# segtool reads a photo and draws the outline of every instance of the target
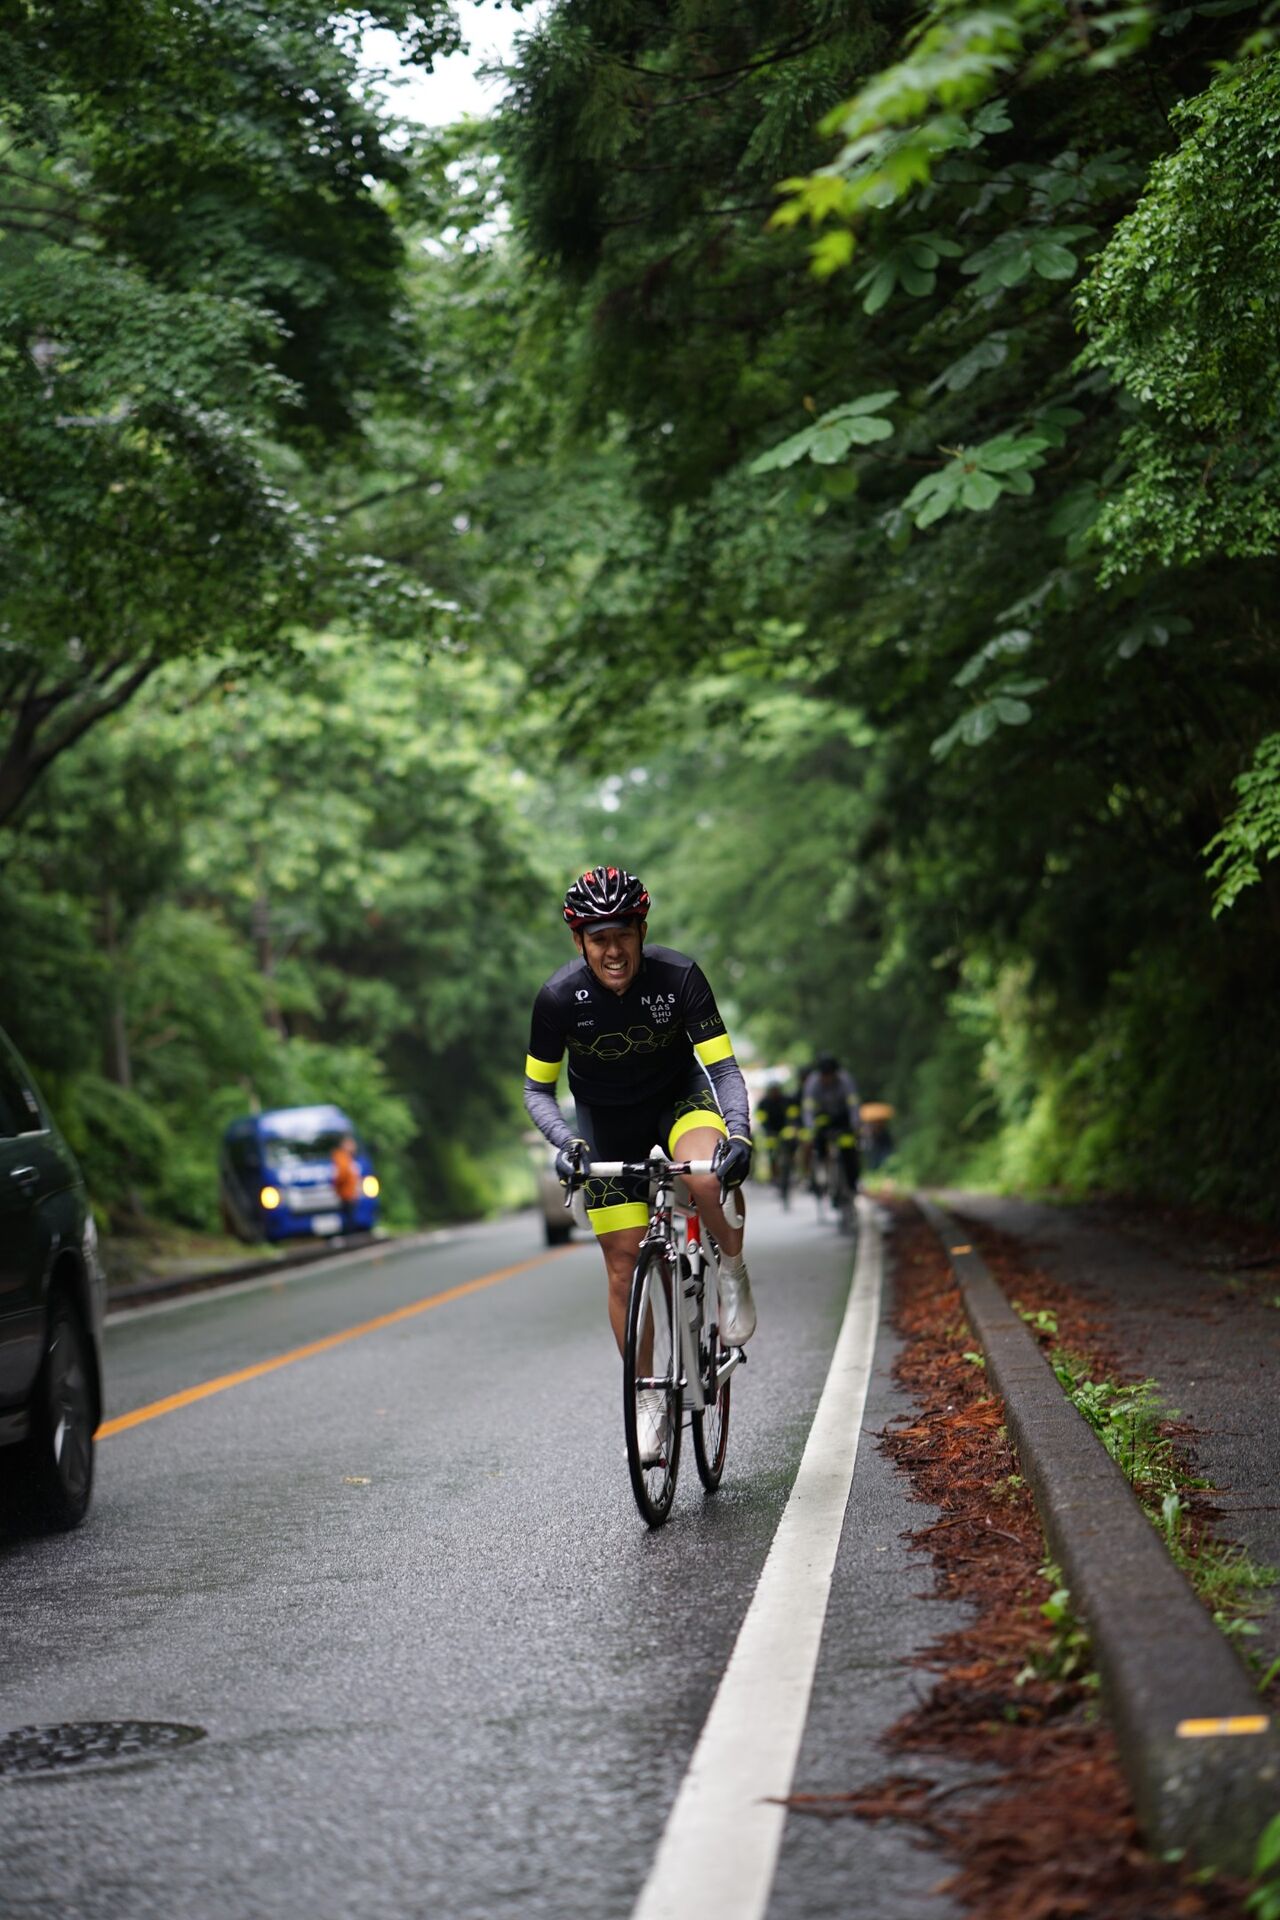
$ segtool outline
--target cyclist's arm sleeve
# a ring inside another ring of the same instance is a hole
[[[525,1063],[524,1104],[529,1116],[553,1147],[559,1148],[569,1143],[574,1137],[560,1110],[555,1091],[564,1052],[564,1042],[550,997],[544,987],[535,1001],[531,1025],[529,1048]]]
[[[748,1098],[744,1080],[734,1056],[732,1044],[708,983],[697,965],[691,968],[685,1008],[685,1027],[696,1057],[707,1073],[729,1133],[750,1141],[751,1135]]]

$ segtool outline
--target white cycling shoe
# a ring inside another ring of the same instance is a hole
[[[751,1291],[750,1278],[744,1261],[739,1255],[735,1270],[726,1263],[722,1254],[719,1278],[720,1317],[719,1336],[726,1346],[741,1346],[753,1336],[757,1323],[757,1314]]]
[[[661,1465],[665,1457],[666,1427],[666,1395],[659,1389],[640,1389],[637,1393],[637,1436],[642,1467]]]

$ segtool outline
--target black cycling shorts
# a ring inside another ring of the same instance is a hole
[[[684,1080],[661,1098],[630,1105],[609,1106],[576,1104],[578,1134],[587,1142],[593,1160],[643,1160],[657,1143],[674,1157],[679,1139],[694,1127],[711,1127],[726,1138],[728,1131],[705,1073],[695,1061]],[[597,1235],[648,1224],[648,1181],[642,1178],[589,1179],[583,1184],[588,1216]]]

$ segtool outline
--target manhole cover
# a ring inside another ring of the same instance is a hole
[[[77,1723],[40,1727],[23,1727],[0,1736],[0,1778],[55,1773],[103,1767],[168,1753],[205,1738],[205,1729],[196,1726],[161,1722],[124,1721]]]

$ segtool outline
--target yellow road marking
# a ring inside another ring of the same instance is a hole
[[[1176,1736],[1180,1738],[1194,1738],[1256,1734],[1265,1732],[1270,1724],[1270,1716],[1264,1714],[1218,1718],[1184,1719],[1176,1725]]]
[[[972,1253],[972,1246],[968,1244],[952,1246],[949,1250],[952,1255],[965,1255]]]
[[[102,1440],[297,1362],[321,1354],[346,1343],[493,1286],[573,1250],[565,1246],[467,1282],[266,1360],[218,1377],[106,1421],[98,1428],[96,1437]]]

